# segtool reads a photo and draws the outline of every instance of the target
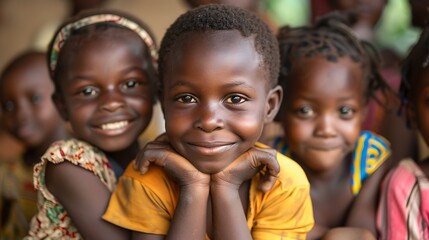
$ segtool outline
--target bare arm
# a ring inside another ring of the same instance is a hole
[[[64,162],[59,164],[48,163],[46,169],[46,185],[48,189],[64,207],[67,211],[74,224],[84,239],[130,239],[130,232],[105,221],[101,218],[107,206],[111,194],[107,188],[96,175],[80,167],[68,162]]]
[[[362,188],[359,193],[354,202],[346,222],[346,227],[351,227],[362,228],[368,230],[375,236],[377,236],[376,225],[376,212],[379,199],[379,195],[380,187],[382,181],[385,175],[389,169],[391,165],[390,159],[388,159],[370,176],[364,181]]]
[[[152,234],[134,232],[132,235],[132,240],[148,240],[171,239],[183,240],[194,239],[204,239],[206,232],[206,224],[207,204],[209,189],[208,187],[200,186],[189,186],[181,188],[179,200],[169,230],[168,235],[164,236]]]
[[[165,239],[182,239],[186,240],[191,239],[204,239],[206,234],[207,210],[207,206],[209,191],[210,176],[200,172],[187,160],[175,152],[169,144],[166,135],[161,135],[157,140],[148,144],[138,155],[136,161],[137,168],[144,174],[147,170],[150,164],[154,164],[164,168],[167,173],[180,187],[180,193],[178,203],[171,221],[168,233]],[[164,239],[159,236],[145,233],[133,233],[133,239]]]
[[[276,180],[276,177],[280,170],[276,157],[276,152],[272,149],[268,149],[252,148],[233,162],[225,169],[221,172],[212,176],[211,189],[210,188],[213,210],[214,239],[252,239],[251,233],[247,226],[246,215],[243,210],[243,206],[240,199],[239,189],[243,182],[252,178],[262,167],[267,166],[267,174],[259,186],[260,190],[265,191],[270,190]]]

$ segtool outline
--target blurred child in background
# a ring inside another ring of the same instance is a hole
[[[20,159],[13,161],[0,162],[0,239],[22,239],[28,231],[30,219],[37,211],[37,193],[33,186],[33,166],[53,142],[67,137],[65,123],[57,111],[51,98],[54,88],[49,76],[45,53],[29,51],[22,54],[12,60],[3,72],[0,78],[0,97],[2,116],[2,126],[24,146],[24,151]]]
[[[377,224],[380,235],[380,239],[429,239],[429,161],[427,156],[423,159],[412,159],[410,158],[402,160],[396,168],[391,171],[384,181],[377,220]],[[417,129],[423,138],[426,145],[429,145],[429,25],[426,25],[417,44],[413,47],[403,66],[403,75],[401,85],[401,92],[402,102],[405,109],[409,125]]]

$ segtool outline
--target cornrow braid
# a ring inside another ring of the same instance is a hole
[[[277,36],[280,50],[280,72],[279,83],[284,87],[289,79],[289,75],[291,71],[293,63],[299,58],[321,56],[332,62],[337,62],[339,58],[348,57],[355,63],[360,63],[364,71],[367,83],[366,100],[372,97],[381,104],[383,102],[374,94],[380,89],[385,96],[390,87],[379,74],[379,63],[381,62],[379,54],[371,44],[358,38],[347,25],[351,20],[352,15],[342,12],[333,12],[321,18],[312,26],[307,26],[295,28],[291,28],[287,26],[281,28]]]

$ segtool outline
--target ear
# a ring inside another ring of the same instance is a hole
[[[53,93],[51,97],[54,104],[55,104],[56,108],[60,115],[63,119],[63,120],[68,121],[69,119],[69,115],[68,117],[67,109],[63,98],[60,93],[59,95],[57,92]]]
[[[277,85],[269,91],[267,98],[266,106],[266,110],[265,123],[268,123],[273,121],[277,114],[279,110],[282,101],[283,95],[283,90],[281,86]]]

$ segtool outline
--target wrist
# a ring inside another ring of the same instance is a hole
[[[222,181],[212,181],[210,184],[210,192],[213,193],[231,193],[238,192],[240,185],[234,184],[228,182]]]
[[[180,190],[182,193],[186,193],[192,195],[198,195],[206,193],[208,194],[210,190],[210,184],[192,183],[194,184],[189,184],[180,186]]]

